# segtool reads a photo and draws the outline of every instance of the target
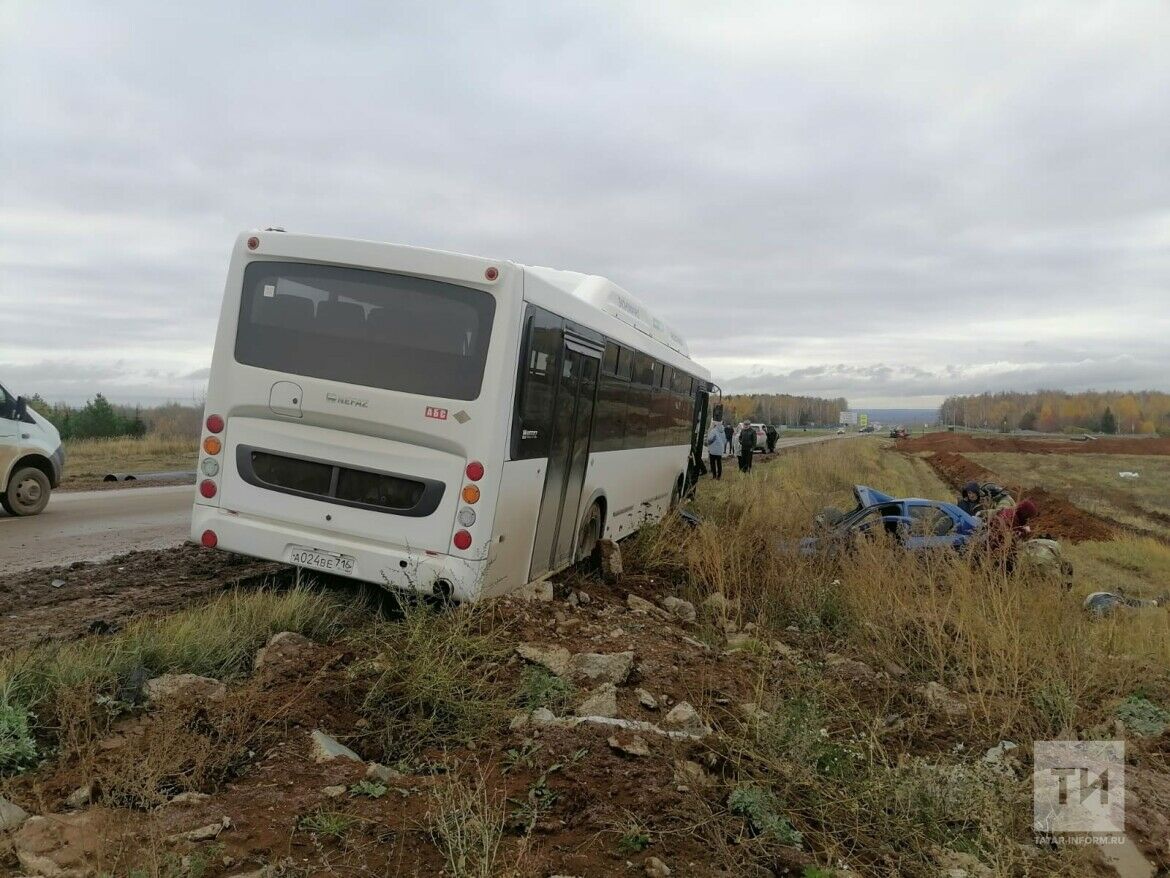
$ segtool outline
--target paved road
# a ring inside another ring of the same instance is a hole
[[[80,560],[98,560],[136,549],[157,549],[179,544],[187,539],[194,493],[192,485],[80,492],[54,492],[45,511],[39,515],[21,518],[0,515],[0,574],[40,566],[66,564]]]
[[[164,548],[182,543],[188,536],[193,487],[185,484],[177,486],[132,488],[85,492],[54,492],[45,512],[37,516],[16,519],[0,513],[0,574],[37,567],[72,563],[81,560],[99,560],[131,550]],[[826,436],[798,437],[780,439],[777,450],[824,441],[837,441],[846,437]]]

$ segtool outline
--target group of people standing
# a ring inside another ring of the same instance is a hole
[[[754,453],[757,447],[757,439],[756,430],[749,421],[735,426],[716,420],[705,438],[709,456],[712,478],[717,480],[722,478],[723,457],[736,455],[740,471],[746,473],[751,471]],[[766,450],[770,453],[774,451],[779,434],[774,426],[769,425],[765,430]]]

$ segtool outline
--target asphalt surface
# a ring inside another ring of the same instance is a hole
[[[177,486],[130,488],[113,491],[54,492],[45,511],[37,516],[18,518],[0,513],[0,574],[44,566],[69,564],[75,561],[96,561],[134,550],[159,549],[182,544],[188,537],[194,488],[186,484]],[[831,436],[781,438],[777,450],[843,438]]]
[[[38,516],[12,517],[0,512],[0,575],[35,567],[66,564],[84,560],[100,560],[133,550],[164,548],[182,543],[188,536],[195,488],[185,485],[128,489],[113,491],[54,492],[45,511]]]

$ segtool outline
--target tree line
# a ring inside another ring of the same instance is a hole
[[[27,398],[28,405],[51,422],[58,430],[63,440],[129,437],[141,437],[149,434],[171,437],[198,436],[202,408],[173,402],[153,407],[130,406],[113,404],[99,392],[82,406],[72,406],[64,402],[50,403],[38,394]]]
[[[723,396],[724,422],[738,423],[743,421],[790,426],[837,425],[840,412],[849,409],[845,398],[831,399],[783,394],[739,394]]]
[[[1043,390],[1032,393],[1010,392],[948,397],[940,408],[941,423],[1000,430],[1032,430],[1042,432],[1085,432],[1151,434],[1158,433],[1170,435],[1170,394],[1153,391],[1128,392],[1118,391],[1072,393],[1053,390]]]

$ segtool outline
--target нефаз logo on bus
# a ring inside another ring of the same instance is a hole
[[[326,392],[326,401],[339,405],[366,408],[368,407],[368,400],[345,396],[341,396],[332,392]]]

